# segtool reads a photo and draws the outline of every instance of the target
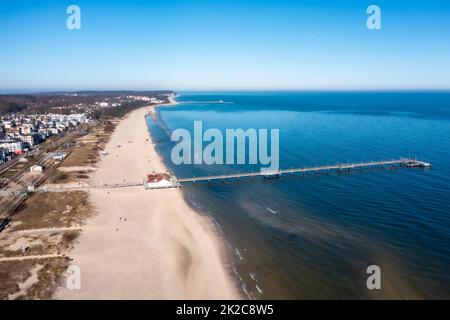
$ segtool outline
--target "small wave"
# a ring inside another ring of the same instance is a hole
[[[237,248],[235,250],[236,254],[242,262],[243,258],[241,254]]]
[[[243,284],[242,283],[241,288],[248,297],[249,295],[249,293],[248,292],[245,284]]]
[[[249,272],[249,274],[252,280],[257,281],[256,278],[256,274],[251,272]]]
[[[272,214],[276,214],[274,215],[278,214],[277,211],[274,210],[266,206],[265,205],[266,210],[272,213]]]
[[[256,288],[261,295],[263,292],[263,290],[257,285],[256,284]]]
[[[254,296],[253,296],[252,292],[248,292],[247,287],[245,283],[241,277],[240,276],[235,266],[233,265],[232,269],[240,284],[241,284],[241,288],[243,292],[244,292],[248,299],[250,299],[254,300]]]

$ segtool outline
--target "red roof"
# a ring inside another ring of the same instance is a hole
[[[161,174],[150,174],[148,175],[147,176],[147,182],[158,182],[162,180],[163,178]]]
[[[164,179],[169,180],[170,180],[170,176],[168,174],[162,173],[155,173],[147,175],[147,182],[150,183],[154,183],[159,182]]]

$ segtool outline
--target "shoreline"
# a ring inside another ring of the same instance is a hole
[[[208,219],[190,207],[180,189],[146,190],[142,187],[124,189],[104,190],[93,190],[89,192],[89,198],[97,212],[95,216],[87,221],[75,247],[70,254],[73,259],[72,264],[79,266],[81,271],[81,290],[71,290],[61,287],[55,294],[56,299],[238,299],[243,298],[225,262],[224,244]],[[140,180],[152,171],[161,172],[168,170],[156,150],[145,120],[146,116],[154,112],[155,107],[179,104],[171,96],[168,103],[160,105],[140,108],[131,112],[121,120],[106,146],[110,155],[101,159],[96,170],[91,176],[90,181],[94,183],[104,183]]]
[[[184,192],[182,188],[180,188],[181,197],[183,198],[187,206],[199,216],[204,224],[205,222],[207,230],[212,233],[211,236],[216,239],[218,248],[219,256],[222,262],[222,264],[237,289],[238,293],[237,295],[239,299],[245,299],[250,297],[242,293],[239,288],[243,284],[238,273],[232,260],[231,254],[229,251],[230,244],[224,235],[223,231],[215,218],[205,211],[203,211],[194,205],[189,199],[189,194]],[[169,103],[152,106],[152,112],[145,117],[152,117],[153,121],[157,121],[155,108],[163,106],[173,106],[181,103],[175,100],[179,96],[178,94],[172,97],[169,97]],[[157,152],[160,161],[164,163],[163,157]],[[149,135],[151,136],[150,128],[149,130]]]

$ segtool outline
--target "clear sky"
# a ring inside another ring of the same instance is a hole
[[[0,91],[23,90],[132,89],[215,90],[277,89],[317,90],[354,89],[450,89],[450,1],[436,0],[370,0],[297,0],[242,1],[198,0],[185,1],[155,0],[138,1],[62,0],[0,0]],[[377,4],[381,8],[382,30],[368,30],[366,26],[366,9],[371,4]],[[81,30],[67,30],[66,25],[66,9],[71,3],[81,7]]]

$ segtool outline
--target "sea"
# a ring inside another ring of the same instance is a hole
[[[176,142],[170,140],[173,130],[183,128],[193,133],[194,121],[202,121],[203,129],[216,128],[225,134],[225,129],[279,129],[279,153],[281,169],[309,166],[411,157],[431,163],[432,168],[377,168],[351,171],[285,175],[275,179],[256,178],[186,184],[182,190],[187,201],[193,208],[213,221],[226,249],[226,264],[243,296],[250,299],[450,299],[450,92],[270,92],[182,92],[177,96],[178,105],[159,107],[155,116],[147,118],[147,124],[161,156],[172,173],[179,178],[259,170],[258,165],[228,164],[174,164],[170,155]],[[374,275],[368,267],[373,265],[380,267]]]

